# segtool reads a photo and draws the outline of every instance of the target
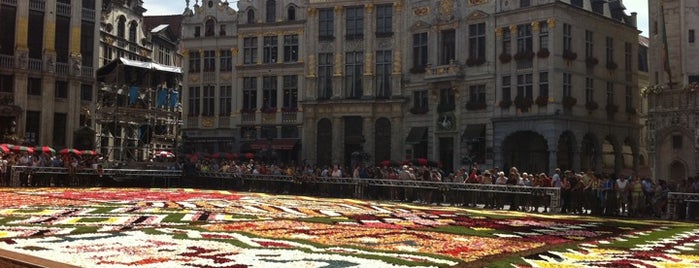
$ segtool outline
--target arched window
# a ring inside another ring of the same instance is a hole
[[[276,1],[274,0],[268,0],[266,4],[266,22],[274,22],[276,19]]]
[[[205,23],[205,36],[214,36],[215,28],[215,23],[213,19],[208,19]]]
[[[255,22],[255,13],[251,8],[247,13],[247,23],[250,24],[254,24]]]
[[[296,20],[296,10],[294,6],[290,6],[287,11],[287,18],[289,21],[293,21]]]
[[[125,38],[125,26],[126,20],[124,16],[120,16],[118,20],[117,32],[117,36],[120,38]]]
[[[138,24],[134,21],[132,21],[130,25],[129,32],[129,41],[134,42],[136,42],[137,32]]]

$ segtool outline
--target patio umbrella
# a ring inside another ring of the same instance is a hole
[[[13,146],[12,150],[16,152],[21,152],[34,153],[34,149],[33,147],[25,146]]]
[[[251,159],[255,158],[255,155],[252,153],[246,153],[245,156],[247,159]]]
[[[221,159],[233,159],[233,154],[226,152],[217,152],[211,155],[212,158]]]
[[[156,157],[165,157],[170,158],[175,156],[174,153],[168,151],[164,151],[163,150],[159,151],[156,151],[155,154]]]
[[[80,152],[84,155],[97,155],[98,153],[96,151],[92,150],[83,150]]]
[[[56,150],[48,146],[44,146],[36,148],[36,150],[41,151],[39,152],[54,154],[56,153]]]
[[[9,145],[5,144],[0,144],[0,152],[5,153],[3,154],[8,154],[10,152],[10,148],[6,147]]]
[[[83,153],[79,150],[70,148],[66,148],[59,151],[60,154],[71,154],[80,155]]]

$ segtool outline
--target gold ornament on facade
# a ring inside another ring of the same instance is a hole
[[[501,37],[503,34],[503,28],[497,27],[499,28],[495,28],[495,33],[497,37]]]
[[[441,15],[446,16],[453,14],[454,4],[453,0],[441,0],[439,5],[440,13]]]
[[[220,75],[221,80],[226,81],[230,81],[231,79],[231,75],[227,73],[223,74]]]
[[[199,81],[199,77],[196,75],[192,75],[194,76],[189,76],[189,80],[192,82],[196,82]]]
[[[206,117],[208,118],[203,118],[201,122],[202,122],[202,127],[207,128],[212,128],[214,124],[213,119],[214,118],[210,118]]]
[[[539,22],[534,21],[536,22],[531,22],[531,27],[533,32],[539,32]]]
[[[342,13],[344,7],[340,5],[341,6],[335,6],[334,9],[335,13],[339,15]]]
[[[312,17],[316,15],[317,13],[317,9],[312,7],[307,9],[308,15],[310,17]]]
[[[509,25],[510,32],[513,36],[516,35],[518,27],[517,25],[511,25],[510,27]]]
[[[364,5],[366,12],[370,14],[371,13],[373,13],[374,7],[374,5],[370,3]]]
[[[239,52],[238,48],[234,47],[230,49],[231,53],[233,56],[237,56],[239,53]]]
[[[334,66],[334,75],[339,76],[343,75],[342,74],[342,56],[339,54],[341,53],[335,53]]]
[[[365,75],[369,75],[373,74],[373,64],[371,63],[375,62],[373,60],[373,53],[369,53],[371,52],[365,54],[365,61],[364,63]]]
[[[419,7],[414,9],[413,10],[413,14],[416,16],[424,16],[429,14],[430,12],[430,8],[428,7]]]
[[[316,75],[315,70],[316,66],[315,57],[312,53],[308,57],[309,64],[308,65],[308,69],[309,77],[315,77]]]
[[[547,20],[548,28],[554,28],[556,23],[555,20],[556,19],[551,18]]]
[[[393,73],[396,74],[400,74],[401,72],[402,67],[401,56],[401,51],[396,50],[395,52],[394,50],[394,55],[395,59],[393,67]]]
[[[182,52],[181,53],[184,59],[185,57],[185,59],[189,58],[189,50],[185,50]]]
[[[477,5],[485,4],[489,1],[487,0],[469,0],[468,3],[470,6]]]
[[[403,8],[403,1],[395,1],[393,5],[396,11],[396,13],[400,14],[402,12]]]

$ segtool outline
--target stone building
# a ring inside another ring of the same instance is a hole
[[[98,65],[98,52],[96,36],[99,32],[99,18],[96,14],[96,9],[102,6],[102,0],[71,1],[67,0],[6,0],[0,2],[0,31],[4,34],[0,41],[0,134],[4,142],[19,143],[30,145],[47,145],[59,148],[66,147],[74,147],[84,149],[94,149],[94,136],[90,112],[93,106],[95,81],[94,71]]]
[[[699,87],[699,63],[695,60],[699,55],[699,48],[695,39],[699,18],[697,14],[699,3],[692,1],[666,0],[667,1],[649,0],[650,34],[650,56],[649,85],[642,93],[647,96],[648,108],[648,120],[647,118],[649,160],[652,167],[654,179],[662,179],[675,184],[688,177],[697,175],[699,162],[699,97],[697,91]]]

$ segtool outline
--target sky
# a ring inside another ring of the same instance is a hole
[[[161,15],[182,14],[185,7],[185,0],[144,0],[144,6],[148,11],[144,14],[149,15]],[[632,12],[638,12],[638,28],[643,36],[648,36],[648,2],[645,0],[627,0],[623,2],[627,9],[626,11],[629,15]],[[194,5],[195,0],[190,0],[190,5]],[[236,1],[234,0],[228,1],[233,5]]]

